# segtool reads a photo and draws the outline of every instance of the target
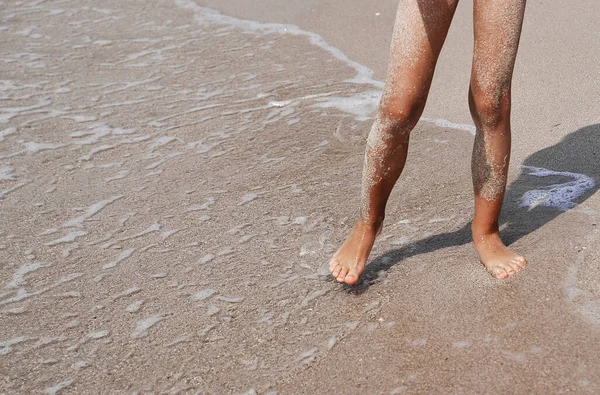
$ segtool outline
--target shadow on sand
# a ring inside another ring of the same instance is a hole
[[[509,245],[543,226],[564,212],[545,203],[568,205],[570,209],[585,201],[598,190],[600,177],[600,124],[595,124],[580,129],[568,135],[556,145],[541,150],[531,155],[523,162],[521,175],[507,188],[501,219],[501,236],[505,243]],[[353,286],[344,286],[348,292],[361,293],[377,280],[379,271],[386,271],[406,258],[450,247],[471,243],[470,221],[457,231],[434,235],[380,255],[370,261],[359,283]],[[539,190],[537,203],[528,207],[520,207],[525,194],[531,195],[531,190]],[[534,168],[547,169],[552,172],[533,174]],[[584,180],[589,180],[584,189],[581,185]],[[576,173],[572,175],[564,173]]]

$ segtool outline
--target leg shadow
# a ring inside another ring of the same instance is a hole
[[[521,175],[507,189],[501,219],[501,236],[505,243],[509,245],[540,228],[567,210],[571,209],[582,203],[595,193],[600,186],[600,124],[595,124],[580,129],[568,135],[557,144],[534,153],[523,162]],[[377,280],[380,271],[386,271],[409,257],[435,251],[449,247],[467,244],[471,242],[470,222],[457,231],[430,236],[400,248],[391,250],[374,258],[367,267],[358,284],[345,287],[349,292],[362,293]]]

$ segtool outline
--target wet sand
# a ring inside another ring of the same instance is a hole
[[[503,236],[531,262],[521,275],[508,281],[494,280],[479,264],[467,231],[473,210],[469,167],[473,136],[459,99],[443,108],[441,98],[467,87],[444,77],[453,68],[452,59],[471,49],[458,44],[469,27],[456,24],[442,57],[426,118],[412,134],[408,165],[390,200],[386,223],[362,282],[356,287],[341,286],[327,276],[327,261],[349,231],[357,211],[365,138],[378,97],[387,48],[365,42],[368,33],[356,28],[359,38],[340,46],[338,35],[349,30],[340,13],[329,27],[305,26],[307,15],[337,9],[308,1],[280,10],[265,4],[232,10],[229,3],[221,11],[271,24],[226,17],[198,5],[217,6],[207,1],[176,0],[79,2],[48,0],[1,4],[0,161],[0,387],[4,393],[262,393],[598,393],[599,387],[598,218],[599,144],[597,64],[579,43],[559,38],[543,45],[535,37],[550,28],[544,22],[558,6],[530,5],[516,77],[515,152],[503,218]],[[560,33],[597,35],[588,3],[571,9],[581,23]],[[384,21],[372,37],[385,41],[393,22],[392,15],[380,14]],[[358,26],[371,26],[369,13],[346,9]],[[530,70],[545,59],[545,73]],[[456,18],[469,14],[465,2]]]

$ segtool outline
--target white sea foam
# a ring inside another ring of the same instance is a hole
[[[139,311],[145,302],[144,300],[140,300],[133,302],[127,306],[125,310],[130,313],[135,313]]]
[[[574,179],[574,181],[560,184],[554,184],[538,189],[528,191],[521,197],[520,207],[525,207],[531,210],[538,206],[545,206],[555,208],[562,211],[566,211],[575,207],[574,201],[595,186],[595,181],[590,177],[583,174],[567,172],[559,172],[537,167],[527,166],[522,166],[522,168],[529,171],[528,175],[533,175],[538,177],[559,176]]]
[[[259,195],[260,194],[252,193],[248,193],[243,196],[241,200],[238,204],[238,206],[241,205],[243,205],[252,201],[256,199]]]
[[[201,301],[209,298],[216,293],[215,292],[215,291],[211,289],[207,289],[200,291],[195,294],[191,296],[191,299],[195,301]]]
[[[109,336],[110,332],[109,330],[102,330],[100,331],[91,332],[87,334],[86,334],[85,338],[91,340],[95,340],[103,338]]]
[[[441,119],[436,119],[421,117],[420,121],[433,124],[440,127],[444,128],[460,130],[464,130],[469,132],[473,135],[477,134],[475,126],[466,124],[462,124],[456,123]]]
[[[240,303],[244,301],[246,299],[243,297],[231,297],[219,295],[220,296],[216,296],[215,299],[218,300],[229,303]]]
[[[46,150],[55,150],[61,148],[65,146],[65,144],[48,143],[31,141],[18,141],[26,148],[21,152],[26,153],[35,153]]]
[[[89,362],[81,360],[74,363],[73,363],[71,367],[77,370],[78,370],[89,367],[90,366]]]
[[[301,363],[301,364],[305,364],[307,365],[313,362],[314,361],[319,350],[317,347],[315,347],[311,349],[302,353],[298,356],[297,361]]]
[[[212,197],[208,197],[210,198],[206,198],[206,202],[200,205],[200,204],[193,205],[187,208],[184,212],[190,212],[204,210],[209,210],[214,203],[216,202],[216,198]]]
[[[38,103],[30,106],[17,107],[9,108],[0,108],[0,123],[8,123],[12,118],[26,113],[29,111],[38,109],[42,108],[51,104],[51,100],[47,99],[38,100]]]
[[[382,94],[382,90],[369,90],[345,97],[329,97],[317,99],[315,104],[312,106],[322,108],[335,108],[350,114],[355,115],[355,119],[359,121],[365,121],[371,119],[375,113]]]
[[[80,216],[70,220],[63,224],[63,227],[83,227],[83,222],[98,213],[108,205],[122,198],[124,196],[120,195],[121,196],[114,196],[110,198],[96,203],[84,209],[79,209],[84,211],[84,214]]]
[[[147,234],[159,231],[161,227],[161,225],[157,223],[151,225],[143,231],[133,235],[119,239],[119,241],[124,241],[133,239],[141,237],[147,235]]]
[[[53,386],[45,388],[44,393],[50,395],[54,395],[56,394],[63,389],[73,384],[74,380],[70,379],[61,382]]]
[[[103,145],[97,146],[91,149],[88,154],[81,156],[79,159],[83,161],[87,161],[91,160],[94,155],[100,152],[106,151],[111,149],[115,149],[116,145],[109,144],[105,144]]]
[[[92,169],[103,169],[107,168],[120,167],[122,164],[122,162],[112,162],[110,163],[98,164],[92,163],[86,164],[86,165],[82,167],[87,170]]]
[[[215,258],[215,255],[210,253],[205,255],[198,260],[198,264],[203,264],[207,263],[211,261]]]
[[[181,139],[174,136],[162,136],[158,138],[150,145],[149,150],[153,151],[158,148],[168,144],[174,141],[178,141],[182,142],[182,140]]]
[[[57,281],[47,286],[38,289],[38,290],[30,292],[23,288],[19,288],[15,296],[6,299],[0,300],[0,305],[3,305],[18,302],[26,299],[30,297],[35,296],[42,294],[63,284],[74,280],[82,276],[84,273],[73,273],[62,277]]]
[[[13,170],[12,168],[6,167],[0,167],[0,181],[7,181],[14,180],[15,178],[12,172]]]
[[[213,10],[199,6],[192,0],[176,0],[175,3],[179,6],[194,12],[196,21],[201,25],[214,24],[218,24],[234,26],[248,32],[255,32],[261,34],[289,34],[297,36],[304,36],[308,38],[311,44],[315,45],[330,53],[337,59],[347,64],[356,71],[356,76],[348,81],[361,84],[369,84],[383,89],[384,83],[372,79],[373,71],[366,67],[350,59],[340,50],[326,43],[324,39],[316,33],[305,31],[294,25],[273,23],[262,23],[248,20],[244,20],[223,15]]]
[[[13,351],[13,346],[20,344],[29,340],[33,340],[33,339],[25,336],[21,336],[19,337],[18,337],[3,341],[0,341],[0,356],[6,355]]]
[[[125,178],[129,173],[129,170],[122,170],[110,177],[106,177],[104,180],[107,182],[113,181]]]
[[[237,28],[247,33],[254,34],[287,34],[306,37],[311,44],[319,47],[350,67],[355,70],[355,76],[345,81],[345,82],[369,85],[374,88],[348,96],[334,96],[328,97],[332,92],[281,101],[273,101],[268,104],[272,107],[283,107],[293,104],[298,101],[312,99],[316,102],[313,106],[325,108],[335,108],[341,111],[354,115],[357,120],[367,120],[372,119],[379,102],[385,83],[373,78],[374,73],[371,69],[348,58],[341,50],[330,45],[319,35],[313,32],[303,30],[296,25],[273,23],[264,23],[227,16],[208,8],[199,6],[192,0],[175,0],[176,4],[180,7],[194,12],[196,22],[202,26],[221,25]],[[467,131],[474,135],[476,128],[472,125],[460,124],[441,119],[421,118],[423,122],[432,123],[440,127]]]
[[[310,293],[305,297],[301,304],[302,307],[308,306],[309,303],[317,298],[322,296],[328,293],[330,291],[328,290],[322,289],[324,290],[317,290]]]
[[[0,132],[0,142],[4,140],[6,136],[8,136],[15,133],[17,128],[11,127],[1,131]]]
[[[7,189],[1,190],[0,191],[0,199],[4,198],[6,196],[12,192],[16,191],[18,189],[23,187],[31,182],[32,181],[26,180],[25,181],[21,181],[21,182]]]
[[[181,231],[183,229],[172,229],[174,230],[165,231],[161,233],[161,237],[163,241],[167,240],[170,237]]]
[[[130,257],[134,253],[135,249],[136,248],[131,248],[121,252],[112,262],[106,264],[101,268],[106,269],[108,269],[116,267],[119,263],[125,260]]]
[[[131,334],[131,338],[140,338],[144,337],[148,335],[148,330],[155,325],[164,319],[164,317],[156,315],[138,321],[135,328]]]
[[[96,121],[98,117],[91,115],[72,115],[66,116],[67,115],[60,117],[66,119],[70,119],[76,122],[80,123]]]
[[[31,262],[25,264],[18,268],[16,272],[13,275],[13,280],[6,285],[10,288],[15,288],[20,286],[26,284],[25,277],[26,274],[33,272],[41,268],[49,266],[50,265],[44,265],[40,263],[36,262]]]
[[[64,237],[45,243],[45,245],[50,246],[52,246],[65,243],[70,243],[74,241],[78,238],[86,235],[89,233],[86,231],[73,231],[64,236]]]
[[[564,290],[566,301],[577,311],[583,316],[585,320],[591,323],[597,327],[600,326],[600,306],[594,292],[587,290],[581,289],[582,283],[578,273],[579,272],[579,268],[583,261],[583,258],[579,258],[577,263],[569,268],[566,279],[564,283]]]
[[[121,134],[125,134],[126,130],[117,128],[113,128],[106,124],[102,123],[98,123],[90,126],[87,130],[77,131],[70,134],[70,137],[78,139],[73,144],[82,145],[86,145],[93,144],[97,142],[103,137],[112,134],[118,135]]]

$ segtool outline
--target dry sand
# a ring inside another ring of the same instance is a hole
[[[408,165],[390,201],[386,224],[362,283],[352,289],[333,282],[326,274],[327,261],[349,231],[357,211],[365,137],[381,85],[359,63],[379,71],[388,51],[356,39],[344,49],[332,31],[364,33],[360,28],[376,16],[346,8],[325,28],[357,64],[313,34],[290,26],[260,24],[220,16],[187,0],[78,1],[44,0],[0,3],[0,72],[0,391],[4,393],[215,393],[598,393],[600,389],[600,319],[598,249],[600,207],[595,184],[600,181],[597,58],[579,41],[558,36],[588,37],[597,49],[600,38],[592,13],[599,7],[590,0],[568,10],[579,23],[550,28],[545,22],[558,6],[531,3],[515,83],[519,91],[515,154],[503,218],[503,236],[531,263],[521,275],[509,281],[493,280],[478,262],[467,232],[472,211],[469,159],[473,138],[469,131],[421,122],[413,133]],[[236,9],[237,15],[253,19],[253,11],[272,21],[301,24],[314,9],[334,10],[338,0],[326,6],[309,1],[276,10],[265,1]],[[446,110],[434,113],[442,101],[433,96],[427,117],[467,123],[453,98]],[[457,22],[444,56],[468,51],[459,39],[467,28]],[[442,66],[433,89],[441,96],[457,90],[455,80],[439,80],[452,66]],[[555,41],[544,43],[534,37],[551,29]],[[532,72],[529,61],[547,64],[542,72]],[[360,47],[379,56],[359,59]],[[343,21],[343,14],[353,14],[355,25]],[[567,63],[586,58],[587,66]],[[382,24],[380,38],[392,27]],[[456,18],[466,14],[464,3]]]

